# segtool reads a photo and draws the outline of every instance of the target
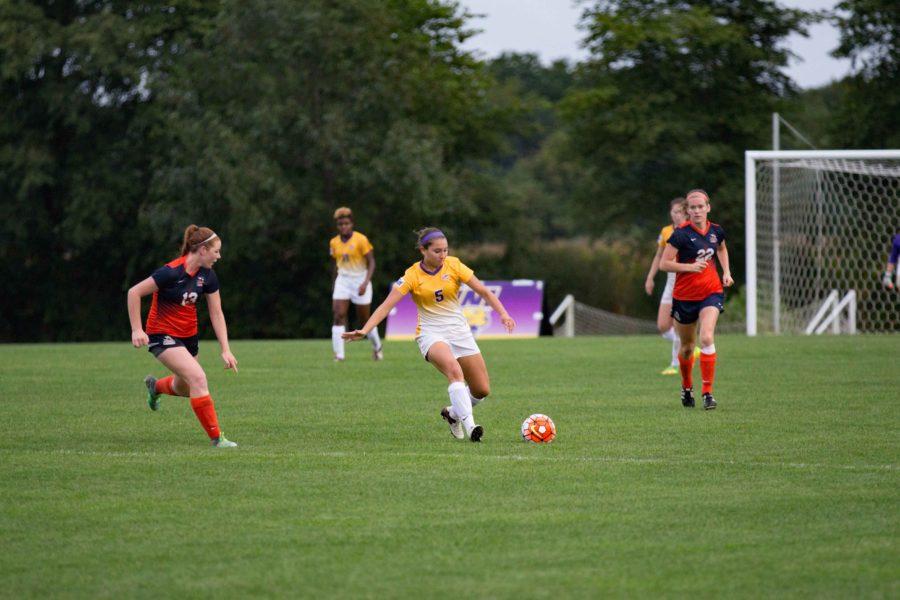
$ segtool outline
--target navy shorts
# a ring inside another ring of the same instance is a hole
[[[183,347],[187,349],[192,356],[197,356],[199,351],[198,336],[183,338],[176,337],[165,334],[149,334],[149,342],[148,349],[155,357],[159,357],[165,350],[177,347]]]
[[[724,312],[724,294],[718,293],[709,296],[702,300],[694,301],[689,301],[673,299],[671,315],[676,321],[682,324],[691,324],[696,322],[702,309],[711,306],[717,308],[720,313]]]

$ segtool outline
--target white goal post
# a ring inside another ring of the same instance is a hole
[[[847,317],[846,330],[868,332],[900,332],[900,298],[895,291],[884,289],[881,280],[893,235],[900,232],[900,150],[843,150],[805,151],[745,151],[746,309],[746,333],[751,336],[761,333],[804,333],[815,316],[825,313],[825,302],[833,303],[836,295],[854,300],[841,303],[853,311]],[[841,323],[835,322],[832,329],[836,332]]]

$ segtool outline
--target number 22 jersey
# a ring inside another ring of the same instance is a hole
[[[677,263],[694,263],[699,258],[704,257],[707,261],[706,268],[699,273],[687,272],[677,272],[673,296],[675,300],[694,301],[702,300],[713,294],[723,294],[723,287],[717,270],[715,257],[720,245],[726,238],[724,229],[717,224],[708,221],[706,231],[701,231],[694,227],[692,223],[686,222],[675,230],[667,242],[677,249]]]
[[[201,295],[213,293],[219,290],[219,284],[215,272],[211,269],[201,267],[195,273],[187,273],[185,255],[155,270],[151,276],[159,289],[153,295],[145,329],[147,334],[165,334],[180,338],[192,337],[198,333],[197,323],[196,302]]]

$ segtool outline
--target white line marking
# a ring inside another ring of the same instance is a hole
[[[305,457],[390,459],[398,457],[449,460],[478,460],[556,462],[576,462],[622,464],[675,465],[711,465],[715,466],[764,467],[801,470],[826,469],[857,471],[900,471],[900,466],[892,464],[841,464],[765,461],[744,461],[725,459],[718,460],[685,458],[590,456],[549,456],[516,454],[502,455],[493,455],[470,453],[387,452],[327,451],[307,453],[301,452],[264,452],[242,449],[226,453],[203,450],[178,452],[170,451],[105,451],[58,449],[34,450],[7,450],[0,453],[41,454],[108,457],[113,458],[183,457],[192,459],[223,456],[257,458],[301,458]]]

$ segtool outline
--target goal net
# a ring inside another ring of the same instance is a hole
[[[758,333],[803,333],[828,298],[855,292],[856,310],[855,328],[861,332],[900,332],[900,295],[881,284],[893,235],[900,232],[900,150],[887,151],[779,151],[746,153],[747,299],[747,332],[751,335]]]

